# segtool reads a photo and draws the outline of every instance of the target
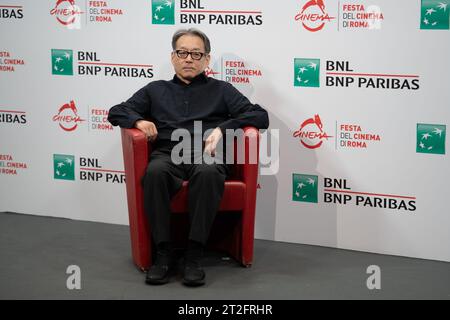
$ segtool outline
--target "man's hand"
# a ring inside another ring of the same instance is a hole
[[[211,156],[213,157],[215,156],[216,148],[217,145],[219,141],[222,137],[222,132],[220,128],[215,128],[208,137],[205,142],[205,148],[204,152],[205,152]]]
[[[145,133],[148,139],[152,142],[154,142],[155,141],[158,134],[156,127],[154,123],[146,120],[137,120],[134,127],[140,130]]]

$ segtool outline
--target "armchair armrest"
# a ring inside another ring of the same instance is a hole
[[[259,145],[260,135],[259,130],[253,127],[244,127],[244,141],[243,145],[245,149],[245,160],[244,164],[240,165],[242,168],[242,179],[246,186],[246,194],[244,208],[242,211],[242,242],[241,261],[244,266],[248,267],[252,264],[254,231],[256,204],[259,155]]]
[[[244,149],[243,151],[245,155],[245,160],[244,164],[238,164],[241,166],[242,180],[247,186],[256,190],[258,173],[259,155],[259,145],[260,135],[259,130],[254,127],[246,127],[243,129],[244,133],[244,142],[242,145]]]
[[[145,172],[147,165],[148,161],[149,147],[148,141],[145,135],[142,131],[132,128],[134,129],[121,129],[122,139],[122,145],[124,161],[125,171],[127,175],[126,178],[127,183],[133,184],[139,180]]]
[[[148,142],[146,135],[140,130],[134,128],[132,129],[121,129],[123,155],[126,180],[127,199],[129,215],[129,220],[131,232],[132,252],[133,256],[138,265],[145,266],[149,265],[151,261],[148,245],[149,229],[144,212],[143,201],[143,189],[141,186],[141,179],[144,175],[147,167],[149,152],[151,147]]]

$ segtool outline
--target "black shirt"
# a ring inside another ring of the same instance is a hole
[[[248,126],[253,126],[259,129],[266,129],[269,124],[268,113],[257,104],[253,104],[235,88],[229,83],[209,77],[202,73],[187,84],[183,82],[175,75],[171,81],[160,80],[151,82],[137,92],[128,100],[111,108],[109,112],[108,119],[112,125],[124,128],[133,128],[136,121],[143,119],[154,122],[158,131],[158,139],[170,140],[172,131],[179,128],[187,129],[192,135],[194,131],[194,121],[202,121],[202,132],[219,127],[225,136],[225,129],[236,129]]]

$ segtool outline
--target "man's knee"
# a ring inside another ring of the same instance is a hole
[[[170,168],[169,164],[166,163],[161,161],[150,161],[147,167],[145,175],[145,179],[146,181],[150,180],[154,180],[165,179],[170,175]]]

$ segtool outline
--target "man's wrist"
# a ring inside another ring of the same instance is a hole
[[[139,122],[145,120],[143,119],[137,119],[134,123],[133,127],[136,128],[138,128],[138,124]]]
[[[219,126],[216,128],[219,129],[222,135],[223,136],[225,132],[225,128],[223,128]]]

